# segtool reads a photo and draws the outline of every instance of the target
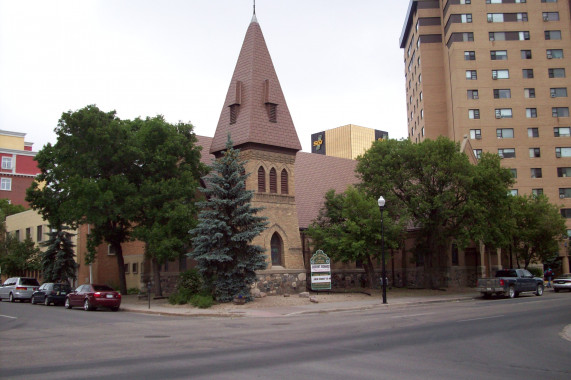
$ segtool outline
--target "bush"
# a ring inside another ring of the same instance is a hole
[[[211,295],[206,295],[196,294],[191,297],[190,302],[193,306],[203,309],[210,308],[214,303],[214,301]]]
[[[140,293],[140,290],[138,288],[132,287],[134,288],[130,288],[127,290],[127,294],[130,295],[135,295]]]
[[[197,269],[194,268],[181,273],[180,274],[177,284],[177,289],[186,289],[190,291],[194,294],[200,293],[203,287],[204,282],[200,273]]]
[[[543,278],[543,274],[544,276],[542,269],[538,267],[529,267],[528,270],[531,273],[535,276],[538,277]]]

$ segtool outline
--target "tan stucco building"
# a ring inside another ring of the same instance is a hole
[[[467,135],[476,158],[483,152],[498,153],[503,159],[503,166],[511,168],[516,181],[511,193],[521,195],[544,194],[555,204],[560,205],[564,218],[571,218],[571,125],[568,91],[571,87],[571,63],[570,0],[411,0],[402,30],[399,46],[404,49],[408,135],[415,142],[446,136],[455,141],[462,141]],[[560,251],[562,271],[570,272],[567,246]],[[502,266],[499,256],[487,265]],[[567,219],[568,233],[571,233],[571,219]]]

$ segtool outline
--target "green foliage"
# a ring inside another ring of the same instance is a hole
[[[209,308],[214,304],[214,300],[212,296],[209,294],[196,294],[191,297],[190,302],[192,305],[198,308],[204,309]]]
[[[127,293],[129,295],[135,295],[140,294],[140,290],[139,288],[131,287],[133,288],[128,288]]]
[[[496,227],[490,222],[506,207],[507,191],[513,180],[506,169],[501,168],[498,161],[488,157],[479,161],[478,165],[472,165],[466,155],[460,151],[460,145],[440,136],[437,140],[428,140],[415,144],[407,140],[398,141],[392,140],[377,141],[359,160],[357,171],[362,181],[362,188],[372,197],[384,196],[387,201],[386,206],[390,213],[409,215],[418,232],[417,251],[424,259],[424,267],[427,274],[425,287],[438,287],[436,271],[445,266],[450,243],[453,238],[461,249],[474,240],[484,239],[491,245],[499,246],[504,240]]]
[[[197,294],[202,291],[204,282],[200,273],[195,267],[191,269],[180,273],[179,278],[177,284],[177,289],[186,289],[190,290],[193,294]]]
[[[0,199],[0,221],[4,222],[7,216],[8,216],[22,212],[26,210],[24,206],[11,204],[8,199]]]
[[[531,267],[527,268],[529,271],[531,273],[536,277],[538,277],[543,278],[544,274],[542,269],[538,267]]]
[[[7,234],[4,240],[0,242],[0,267],[3,275],[10,276],[18,275],[25,271],[33,271],[41,269],[40,258],[40,250],[36,247],[34,242],[28,237],[25,241],[20,241],[12,234]]]
[[[518,196],[512,197],[510,205],[511,214],[514,222],[514,227],[511,231],[511,238],[514,250],[519,261],[522,260],[526,269],[531,262],[549,262],[559,250],[559,243],[566,235],[566,228],[565,221],[559,211],[559,207],[550,203],[547,197],[543,196]]]
[[[179,288],[173,293],[169,296],[168,301],[171,304],[176,305],[180,305],[189,303],[191,299],[195,294],[192,290],[184,288]]]
[[[239,151],[234,149],[229,135],[225,153],[212,165],[212,173],[204,178],[207,187],[202,190],[207,200],[199,203],[200,210],[198,226],[191,231],[194,249],[189,256],[197,261],[197,266],[214,298],[220,302],[229,302],[238,294],[244,294],[247,300],[253,299],[250,293],[250,286],[256,279],[256,270],[265,269],[267,265],[265,260],[264,249],[250,242],[266,228],[268,218],[255,216],[262,209],[251,207],[252,191],[245,190],[245,181],[248,175],[244,174],[243,162],[239,160]]]
[[[60,227],[48,233],[49,239],[41,245],[48,247],[41,255],[43,278],[45,282],[68,282],[76,279],[76,263],[74,259],[74,245],[71,240],[74,235],[64,230],[64,227]]]
[[[86,264],[95,260],[95,247],[106,241],[115,250],[119,274],[119,286],[123,294],[127,292],[121,243],[129,242],[135,237],[147,242],[147,255],[164,260],[185,252],[189,244],[187,232],[193,225],[194,207],[193,198],[201,170],[199,149],[195,146],[196,140],[190,124],[171,125],[165,122],[162,116],[144,119],[122,120],[117,117],[115,111],[104,112],[92,105],[76,111],[63,113],[56,129],[57,141],[55,145],[48,144],[35,156],[41,172],[37,180],[45,186],[35,184],[27,192],[27,199],[33,208],[41,213],[53,226],[68,225],[74,228],[80,224],[91,224],[87,245],[90,252]]]
[[[332,190],[326,193],[324,205],[317,220],[309,226],[307,233],[312,239],[312,244],[315,249],[323,249],[332,259],[344,262],[362,261],[367,275],[368,287],[374,287],[374,268],[373,259],[380,257],[381,241],[381,214],[375,198],[366,195],[363,191],[350,186],[343,194],[337,194]],[[383,222],[384,228],[385,248],[397,248],[402,240],[405,218],[400,219],[400,224],[395,223],[395,218],[391,217],[388,212],[384,212]]]

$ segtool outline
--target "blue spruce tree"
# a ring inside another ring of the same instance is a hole
[[[45,282],[68,282],[76,279],[76,263],[74,259],[74,245],[71,239],[75,235],[65,231],[65,227],[59,227],[48,233],[49,239],[43,245],[48,249],[42,255],[42,264],[43,278]]]
[[[242,297],[249,301],[253,299],[250,292],[251,285],[257,280],[255,271],[267,268],[265,249],[250,243],[267,227],[267,217],[255,216],[262,209],[251,207],[253,192],[245,189],[245,181],[248,176],[244,169],[244,162],[239,159],[239,150],[234,149],[229,135],[226,149],[221,157],[213,163],[211,173],[204,178],[207,187],[201,190],[208,200],[197,203],[200,209],[198,226],[190,232],[193,237],[193,251],[188,255],[198,262],[197,266],[214,298],[219,302],[230,302],[235,297]]]

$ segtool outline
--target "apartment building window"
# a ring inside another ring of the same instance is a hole
[[[502,13],[488,13],[487,16],[487,21],[490,22],[504,22],[504,14]]]
[[[481,130],[479,129],[471,129],[470,132],[470,137],[471,139],[475,139],[480,140],[481,138]]]
[[[124,270],[125,274],[129,274],[129,270],[130,266],[127,262],[125,265],[124,263]]]
[[[571,128],[569,127],[554,127],[554,137],[571,137]]]
[[[514,138],[514,132],[513,128],[503,128],[499,129],[496,129],[497,138]]]
[[[512,189],[508,191],[508,195],[515,196],[519,195],[518,194],[518,190],[516,189]]]
[[[492,70],[492,79],[509,79],[509,70],[507,69],[503,69],[499,70]]]
[[[548,69],[548,74],[549,78],[565,78],[566,76],[565,72],[565,68],[552,68]]]
[[[512,178],[517,179],[517,169],[515,169],[511,168],[510,171]]]
[[[542,15],[544,21],[559,21],[559,13],[557,12],[543,12]]]
[[[465,4],[471,4],[471,0],[460,0],[460,4],[464,5]]]
[[[36,242],[42,242],[43,240],[43,227],[42,225],[38,225],[36,231]]]
[[[114,246],[113,248],[113,246],[109,244],[108,247],[108,255],[112,256],[116,255],[116,250]]]
[[[495,109],[495,116],[497,119],[504,118],[512,118],[512,109],[510,108],[504,108],[500,109]]]
[[[519,34],[519,40],[530,40],[530,35],[529,31],[520,31]]]
[[[422,90],[419,94],[419,98],[421,102],[423,99],[423,93]]]
[[[490,52],[491,60],[507,60],[508,58],[507,51],[505,50],[495,50],[497,51],[492,51]]]
[[[571,167],[558,167],[557,170],[557,176],[560,177],[571,177]]]
[[[132,272],[133,274],[137,274],[138,272],[138,263],[132,263]]]
[[[20,230],[16,230],[15,232],[14,230],[14,236],[17,241],[20,241]]]
[[[537,197],[541,195],[543,195],[543,190],[542,188],[538,188],[536,189],[532,189],[532,196]]]
[[[535,98],[535,89],[533,88],[525,88],[524,91],[524,97],[527,98]]]
[[[467,60],[476,60],[475,51],[465,51],[464,54],[464,59]]]
[[[540,152],[540,148],[530,148],[529,151],[529,157],[532,158],[537,158],[541,157]]]
[[[479,109],[470,109],[469,112],[469,119],[480,119],[480,113]]]
[[[532,168],[530,169],[531,173],[531,178],[542,178],[542,169],[540,168]]]
[[[541,3],[555,3],[558,1],[556,0],[541,0]]]
[[[475,149],[473,150],[474,156],[478,159],[480,159],[482,154],[482,149]]]
[[[561,59],[564,57],[563,54],[563,50],[561,49],[547,49],[546,52],[546,57],[549,59]]]
[[[514,158],[516,157],[515,150],[514,148],[501,148],[499,149],[498,150],[498,154],[500,157],[501,158]]]
[[[12,178],[1,178],[0,181],[0,190],[7,191],[11,191]]]
[[[467,98],[470,99],[479,99],[478,90],[467,90]]]
[[[532,51],[530,50],[521,50],[521,59],[532,59]]]
[[[519,21],[519,22],[524,21],[528,21],[528,14],[525,12],[521,13],[487,13],[487,21],[490,23],[512,22]]]
[[[538,128],[528,128],[528,137],[532,138],[536,138],[540,136],[539,135]]]
[[[526,0],[486,0],[486,4],[500,4],[505,2],[506,3],[526,3]]]
[[[477,78],[477,71],[475,70],[467,70],[466,73],[466,79],[471,80],[476,80]]]
[[[535,108],[526,108],[526,117],[529,118],[537,118],[537,109]]]
[[[422,83],[422,76],[423,75],[419,74],[418,81],[418,83]]]
[[[545,40],[561,40],[561,31],[559,30],[552,30],[548,31],[545,31]]]
[[[559,188],[559,197],[562,198],[571,198],[571,188]]]
[[[567,107],[552,107],[552,116],[555,117],[569,117],[569,108]]]
[[[495,89],[493,90],[494,98],[497,99],[511,98],[511,90],[509,89]]]
[[[565,208],[560,210],[561,212],[562,217],[565,218],[571,218],[571,209],[565,209]]]
[[[462,13],[461,18],[462,23],[472,23],[472,14],[463,14]]]
[[[551,88],[550,91],[550,95],[552,98],[557,97],[567,97],[567,88]]]
[[[2,169],[10,170],[14,167],[12,165],[13,161],[12,157],[8,157],[4,156],[3,158],[2,156]]]
[[[425,131],[424,127],[422,127],[421,132],[421,136],[424,137],[425,135]]]
[[[557,147],[555,148],[556,158],[567,157],[571,157],[571,148],[569,147]]]
[[[523,68],[522,73],[523,78],[534,78],[533,69],[524,69]]]

